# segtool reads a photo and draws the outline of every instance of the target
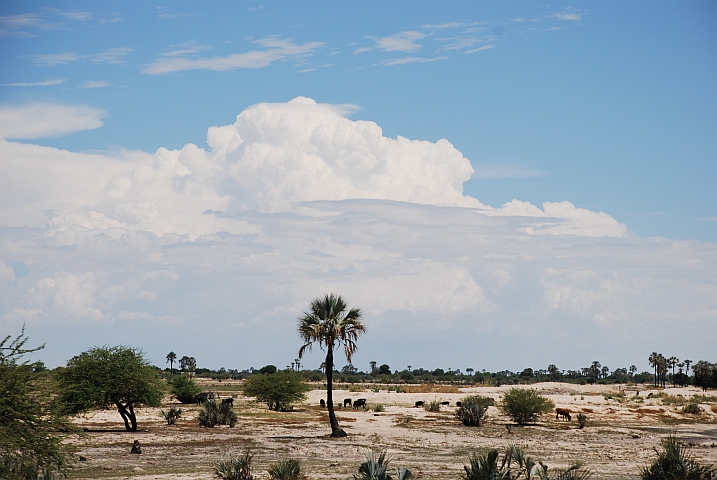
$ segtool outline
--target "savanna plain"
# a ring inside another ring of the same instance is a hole
[[[167,395],[163,408],[180,407],[184,413],[173,425],[168,425],[158,408],[145,407],[137,409],[138,432],[127,432],[116,410],[95,411],[72,418],[85,435],[68,440],[74,444],[76,461],[68,477],[79,479],[212,479],[214,464],[228,453],[241,454],[248,450],[254,454],[253,478],[269,478],[267,467],[280,460],[298,459],[309,479],[351,479],[370,449],[387,451],[393,467],[408,467],[417,479],[459,479],[472,453],[496,449],[501,452],[511,445],[520,445],[526,454],[556,469],[581,461],[592,473],[592,479],[638,478],[640,468],[652,462],[663,438],[674,434],[691,449],[691,453],[701,464],[717,465],[717,392],[690,387],[657,389],[644,385],[580,385],[548,381],[528,386],[549,399],[559,408],[568,408],[573,420],[556,419],[554,414],[543,414],[536,423],[518,428],[494,406],[488,407],[486,422],[480,427],[464,426],[455,416],[456,402],[472,394],[494,398],[497,404],[511,386],[460,387],[451,385],[420,385],[400,390],[387,385],[334,385],[334,400],[339,423],[349,436],[330,439],[328,412],[319,405],[326,394],[323,384],[314,384],[305,399],[288,412],[271,411],[265,404],[243,395],[243,381],[196,379],[204,390],[217,392],[221,398],[233,398],[238,420],[233,428],[223,425],[212,428],[200,427],[197,419],[201,406],[176,404]],[[367,409],[340,406],[343,398],[366,398]],[[450,402],[434,412],[415,406],[416,401]],[[684,404],[698,402],[700,413],[685,413]],[[584,428],[580,429],[575,418],[579,412],[588,417]],[[142,454],[129,453],[135,440],[140,442]]]

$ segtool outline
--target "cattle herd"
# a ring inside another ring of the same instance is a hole
[[[345,398],[343,401],[343,408],[352,407],[356,409],[360,408],[367,409],[366,398],[361,398],[354,401],[350,398]],[[424,407],[425,403],[424,401],[415,401],[415,408],[419,408]],[[324,399],[320,399],[320,407],[325,409],[326,405],[326,401]],[[447,401],[443,401],[439,403],[443,406],[449,406],[451,402]],[[456,402],[456,407],[461,407],[462,403],[460,401]]]

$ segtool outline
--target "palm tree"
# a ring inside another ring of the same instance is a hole
[[[678,357],[673,356],[668,359],[669,365],[672,369],[672,375],[673,387],[677,386],[676,385],[675,378],[675,367],[679,361]]]
[[[658,353],[656,352],[652,352],[649,357],[648,360],[651,367],[654,367],[655,375],[655,386],[657,386],[658,382],[657,370],[658,358]]]
[[[173,362],[176,361],[177,355],[172,351],[171,351],[167,354],[166,358],[166,362],[170,363],[170,374],[173,375]]]
[[[350,364],[357,347],[356,341],[359,335],[365,333],[366,329],[361,322],[362,313],[360,309],[353,308],[346,312],[347,306],[344,299],[331,293],[321,298],[314,299],[311,303],[311,312],[305,312],[303,316],[299,318],[298,332],[301,339],[305,342],[299,351],[298,357],[301,359],[306,351],[311,349],[314,343],[318,343],[319,347],[326,351],[325,368],[327,383],[327,406],[333,438],[345,437],[346,433],[340,428],[333,408],[332,385],[332,379],[334,367],[334,349],[343,345],[347,360]]]

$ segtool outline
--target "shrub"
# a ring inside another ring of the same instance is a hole
[[[461,405],[456,412],[456,416],[465,426],[479,426],[482,424],[487,408],[495,403],[493,398],[476,395],[467,397],[461,400]]]
[[[253,480],[253,477],[251,473],[251,466],[253,458],[253,455],[247,450],[244,455],[233,456],[227,452],[222,460],[214,464],[214,475],[224,480]]]
[[[302,480],[306,478],[301,469],[299,460],[293,459],[281,461],[269,466],[268,472],[271,480]]]
[[[642,480],[677,480],[681,479],[698,480],[710,480],[717,472],[716,466],[703,466],[698,463],[690,456],[688,447],[684,447],[675,436],[671,435],[661,442],[662,447],[662,451],[655,449],[657,457],[650,466],[641,469],[641,476]]]
[[[187,404],[196,402],[195,401],[196,396],[203,391],[195,382],[192,378],[182,375],[178,375],[170,380],[170,388],[171,394],[175,396],[180,403]]]
[[[542,396],[535,391],[530,389],[511,388],[504,396],[500,406],[501,411],[506,415],[511,417],[518,425],[524,425],[536,421],[539,414],[552,411],[554,407],[554,403],[550,400]]]
[[[440,402],[436,400],[425,403],[424,407],[426,411],[432,412],[436,412],[440,411]]]
[[[265,402],[270,409],[277,411],[288,411],[292,409],[291,404],[306,398],[305,392],[309,391],[310,387],[306,384],[298,374],[288,371],[281,371],[273,374],[265,374],[253,375],[246,380],[244,394],[248,396],[254,396],[258,401]]]
[[[367,460],[360,465],[358,469],[358,475],[352,476],[356,480],[394,480],[388,472],[388,465],[390,460],[387,456],[387,451],[377,452],[371,449],[367,455]],[[405,468],[397,468],[396,472],[397,476],[397,480],[408,480],[413,478],[412,472]]]
[[[583,429],[585,426],[588,419],[588,417],[582,413],[579,413],[577,417],[578,423],[578,427],[579,429]]]
[[[373,407],[373,411],[376,412],[383,412],[385,409],[384,405],[379,403],[380,404],[375,404]]]
[[[585,480],[591,476],[590,471],[583,468],[581,463],[575,463],[564,470],[552,470],[548,474],[548,467],[539,460],[537,464],[531,457],[526,457],[520,447],[515,445],[508,447],[500,464],[498,462],[499,452],[494,449],[482,454],[472,454],[469,460],[469,465],[464,466],[463,480],[496,480],[503,479],[536,478],[543,480]]]
[[[179,419],[182,413],[182,410],[176,407],[172,406],[166,413],[163,409],[161,412],[162,416],[167,420],[167,425],[173,425],[177,419]]]
[[[212,428],[218,425],[229,425],[232,429],[235,425],[237,420],[237,416],[233,409],[232,405],[212,400],[207,400],[204,405],[198,416],[198,420],[201,426]]]
[[[713,413],[717,414],[717,403],[716,405],[712,405],[711,404],[710,409]]]
[[[696,403],[692,402],[683,407],[682,411],[685,413],[690,414],[699,414],[702,412],[702,408]]]

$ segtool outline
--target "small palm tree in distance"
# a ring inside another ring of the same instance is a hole
[[[322,351],[326,351],[325,366],[325,372],[327,380],[327,406],[333,438],[345,437],[346,433],[339,426],[334,410],[332,392],[332,379],[334,367],[334,349],[343,345],[345,356],[350,364],[353,355],[357,349],[356,341],[360,335],[367,331],[361,320],[362,312],[357,308],[348,309],[345,301],[339,296],[330,293],[321,298],[314,299],[311,303],[310,312],[306,312],[299,318],[298,331],[300,337],[306,343],[300,348],[298,356],[300,360],[306,351],[310,351],[314,343],[318,344]]]
[[[167,354],[166,359],[166,363],[170,363],[170,375],[173,375],[173,362],[176,361],[177,355],[172,351],[171,351]]]

